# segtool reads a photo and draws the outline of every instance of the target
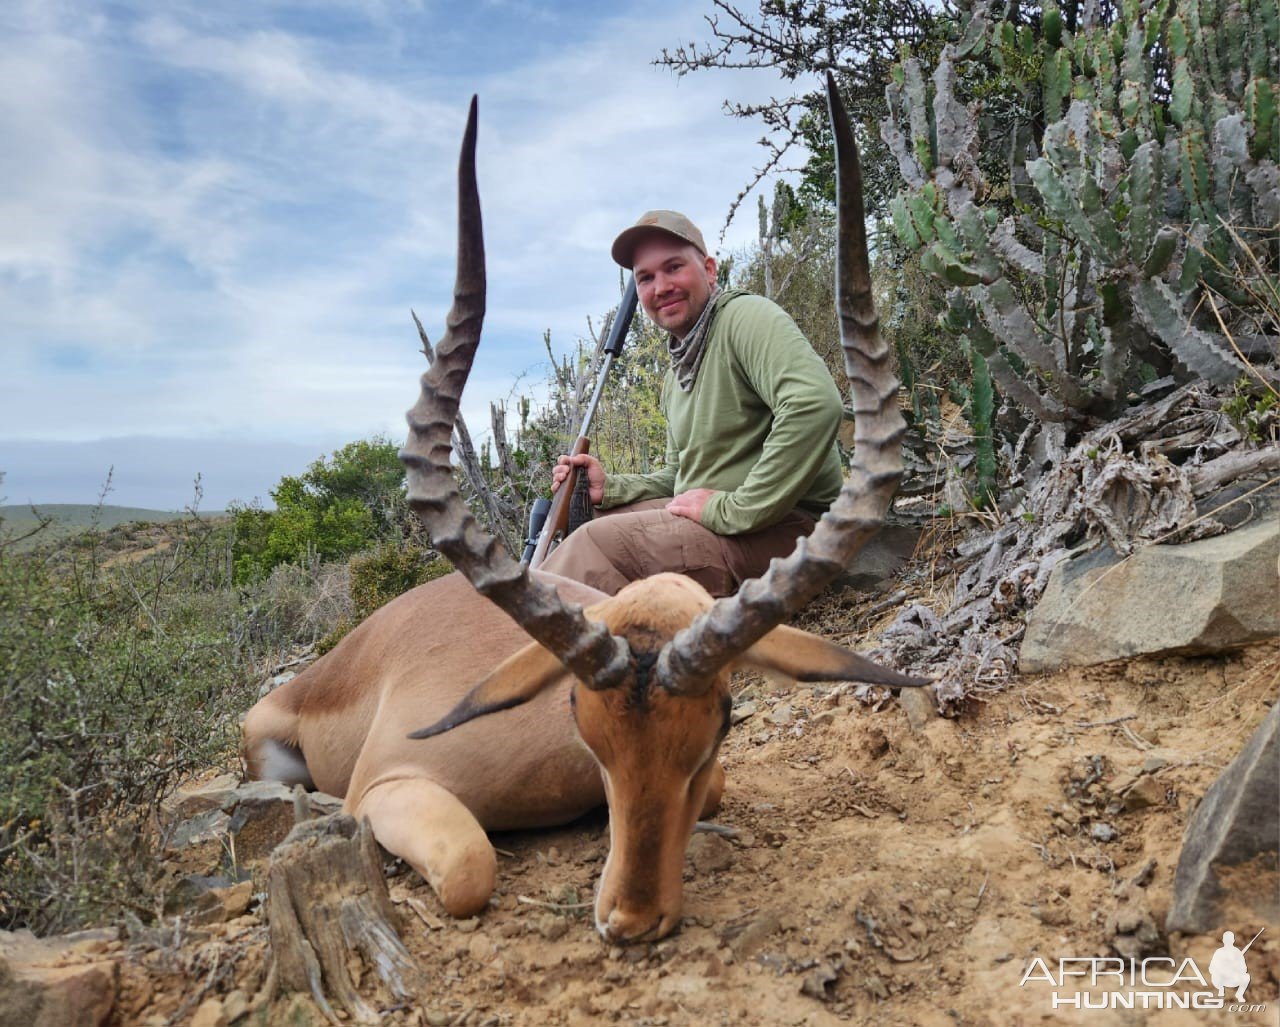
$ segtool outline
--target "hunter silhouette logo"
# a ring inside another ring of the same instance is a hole
[[[1167,956],[1151,956],[1140,959],[1124,959],[1116,957],[1059,957],[1054,965],[1040,957],[1034,958],[1024,972],[1019,984],[1020,988],[1037,981],[1054,988],[1049,997],[1052,1008],[1070,1007],[1081,1010],[1098,1009],[1223,1009],[1229,1012],[1257,1012],[1266,1009],[1266,1004],[1245,1004],[1245,993],[1251,981],[1244,956],[1266,928],[1262,929],[1242,948],[1236,947],[1234,932],[1223,932],[1221,945],[1211,957],[1206,975],[1194,959],[1185,956],[1179,961]],[[1226,994],[1234,990],[1233,999]]]
[[[1209,976],[1220,997],[1224,996],[1226,989],[1236,988],[1235,1002],[1243,1002],[1245,993],[1250,981],[1244,955],[1262,933],[1262,929],[1242,950],[1234,946],[1235,936],[1233,932],[1227,931],[1222,936],[1223,945],[1212,956],[1209,966]]]

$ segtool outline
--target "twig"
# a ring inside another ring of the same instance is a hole
[[[978,893],[974,909],[976,912],[983,898],[989,882],[990,877],[990,873],[988,872]]]
[[[438,930],[443,928],[443,922],[431,915],[422,901],[411,896],[406,896],[401,902],[408,905],[429,930]]]
[[[1144,751],[1153,748],[1153,743],[1149,742],[1138,735],[1126,725],[1121,725],[1121,731],[1137,749]]]
[[[558,903],[540,900],[524,895],[519,895],[516,900],[522,904],[558,911],[569,912],[592,908],[592,903]]]
[[[727,826],[704,821],[696,821],[694,828],[694,833],[705,833],[717,835],[728,838],[738,838],[739,832],[737,829]]]
[[[1100,722],[1094,722],[1076,721],[1074,726],[1087,729],[1114,726],[1129,721],[1137,719],[1137,714],[1130,714]]]

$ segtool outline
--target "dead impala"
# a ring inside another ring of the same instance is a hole
[[[850,680],[905,686],[924,684],[780,622],[830,583],[880,526],[901,475],[899,393],[871,298],[858,154],[833,81],[827,81],[836,144],[840,224],[838,286],[841,329],[857,418],[854,461],[844,490],[809,538],[732,597],[714,601],[691,580],[669,573],[633,583],[614,598],[552,575],[527,572],[478,526],[458,493],[450,464],[451,433],[461,393],[480,337],[485,298],[483,242],[474,161],[477,111],[473,100],[459,167],[459,250],[454,302],[436,360],[424,376],[402,457],[408,469],[409,501],[439,548],[461,572],[419,587],[383,607],[315,665],[256,704],[244,723],[244,741],[252,774],[304,783],[345,798],[346,811],[369,820],[376,840],[421,873],[453,916],[467,916],[484,907],[495,886],[496,858],[485,831],[561,825],[608,801],[611,841],[595,904],[596,927],[611,942],[660,939],[679,923],[684,853],[696,820],[717,806],[724,783],[717,753],[730,724],[729,674],[736,667],[764,668],[801,681]]]

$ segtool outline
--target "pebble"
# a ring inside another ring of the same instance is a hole
[[[750,955],[762,946],[781,926],[780,920],[776,915],[769,913],[751,922],[735,937],[726,940],[733,952],[739,956]]]
[[[497,947],[494,942],[482,933],[476,933],[471,939],[468,946],[468,954],[472,960],[483,963],[489,961],[497,953]]]
[[[1124,798],[1124,808],[1129,811],[1134,811],[1153,806],[1164,805],[1166,798],[1166,790],[1164,784],[1154,777],[1143,777],[1127,792]]]
[[[455,930],[461,933],[466,934],[475,932],[478,928],[480,922],[478,918],[473,917],[465,920],[458,921],[454,924]]]
[[[196,1010],[190,1022],[191,1027],[227,1027],[228,1022],[222,1002],[216,998],[208,998]]]
[[[539,922],[538,931],[543,938],[554,941],[562,938],[568,933],[569,923],[566,918],[549,912],[541,918]]]
[[[866,741],[867,754],[873,759],[879,759],[887,753],[890,747],[890,743],[885,733],[876,727],[867,732]]]
[[[1101,842],[1108,842],[1113,840],[1117,836],[1117,832],[1110,824],[1103,822],[1093,823],[1090,834],[1093,840]]]
[[[688,855],[695,869],[704,874],[714,873],[728,869],[733,863],[733,845],[725,838],[715,834],[700,833],[694,835],[688,847]]]
[[[734,707],[731,712],[731,724],[736,725],[756,714],[758,710],[758,704],[753,701],[746,701]]]
[[[789,704],[784,703],[774,708],[765,718],[770,723],[779,727],[786,727],[791,725],[794,721],[794,716],[793,707]]]
[[[229,1023],[234,1023],[247,1013],[249,1009],[249,1000],[245,992],[235,989],[229,993],[223,1001],[224,1012]]]

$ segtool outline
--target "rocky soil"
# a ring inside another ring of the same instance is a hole
[[[1280,643],[1270,641],[1218,657],[1139,659],[1014,680],[1012,687],[948,720],[888,696],[870,705],[855,701],[848,686],[788,687],[758,679],[739,682],[737,726],[723,747],[729,785],[717,820],[734,834],[695,834],[686,871],[686,917],[680,932],[657,944],[611,949],[592,929],[589,901],[608,846],[604,814],[559,830],[496,836],[501,853],[499,890],[490,909],[474,921],[451,922],[417,874],[392,864],[390,885],[406,941],[432,982],[419,1008],[387,1010],[384,1023],[400,1025],[836,1025],[1275,1024],[1280,984],[1280,925],[1241,908],[1223,913],[1241,943],[1268,927],[1249,953],[1249,1000],[1265,1011],[1054,1011],[1046,982],[1019,983],[1034,957],[1167,954],[1206,966],[1219,938],[1163,933],[1182,832],[1193,805],[1248,738],[1280,691]],[[303,1000],[266,1018],[248,1008],[266,973],[266,935],[253,886],[229,890],[204,921],[90,939],[66,962],[120,961],[120,988],[110,1023],[125,1025],[320,1023]],[[1275,868],[1242,868],[1245,887],[1278,893]]]

